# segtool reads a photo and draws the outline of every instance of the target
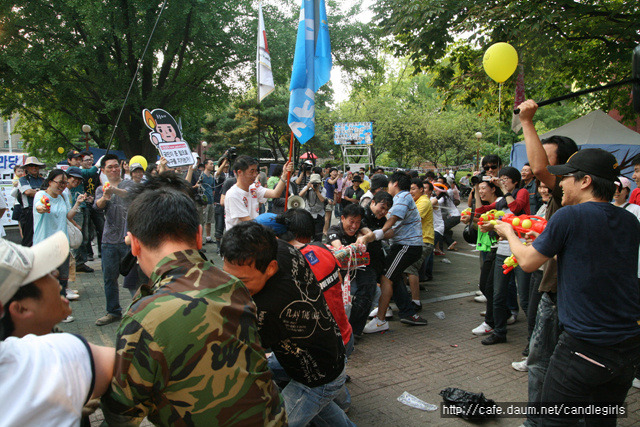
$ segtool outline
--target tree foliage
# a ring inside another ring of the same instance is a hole
[[[640,3],[634,0],[591,0],[585,1],[561,0],[542,2],[495,0],[491,1],[467,0],[378,0],[375,7],[377,20],[384,34],[392,36],[392,49],[399,56],[409,55],[416,72],[428,70],[439,75],[438,83],[448,91],[449,99],[457,97],[476,106],[482,103],[488,88],[497,86],[482,71],[482,54],[490,44],[500,41],[511,43],[518,51],[520,63],[524,66],[527,96],[541,99],[564,94],[574,89],[584,88],[627,78],[630,74],[631,51],[639,42]],[[615,108],[630,114],[629,100],[630,86],[600,92],[589,97],[581,98],[579,102],[607,110]],[[514,79],[509,79],[505,88],[509,94],[513,93]]]

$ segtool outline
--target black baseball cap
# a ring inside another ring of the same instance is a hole
[[[363,182],[362,178],[358,175],[359,176],[354,176],[352,180],[352,182]]]
[[[580,171],[592,175],[614,182],[620,174],[619,165],[615,157],[609,152],[605,150],[597,148],[581,149],[572,155],[565,165],[547,166],[549,172],[555,175],[563,176]]]
[[[67,154],[67,159],[71,159],[79,157],[82,157],[82,154],[76,150],[70,150]]]
[[[385,175],[381,174],[375,174],[370,178],[371,180],[371,186],[370,190],[373,191],[379,188],[384,188],[388,187],[389,181],[387,177]]]

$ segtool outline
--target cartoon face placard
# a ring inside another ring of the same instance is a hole
[[[144,123],[151,131],[149,134],[150,140],[155,147],[159,150],[160,154],[166,158],[169,167],[176,167],[193,164],[194,160],[188,145],[183,139],[178,125],[174,118],[167,112],[162,109],[155,109],[151,111],[144,109],[142,113]]]

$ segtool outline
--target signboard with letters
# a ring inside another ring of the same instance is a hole
[[[144,109],[142,113],[144,123],[151,131],[149,134],[150,141],[167,160],[167,166],[172,168],[194,164],[195,160],[186,141],[183,140],[180,127],[172,116],[164,110],[160,109],[155,109],[151,111]]]
[[[334,123],[334,143],[337,145],[373,145],[373,122],[343,122],[343,123]]]
[[[187,143],[183,141],[178,142],[166,143],[158,143],[159,154],[167,159],[167,165],[170,167],[179,167],[194,164],[194,158],[190,149]]]

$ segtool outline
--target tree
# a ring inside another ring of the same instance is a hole
[[[91,136],[100,147],[106,147],[114,125],[144,48],[160,10],[161,2],[146,0],[112,0],[79,2],[72,0],[40,1],[26,0],[14,1],[0,0],[0,22],[3,30],[0,35],[0,73],[3,89],[0,93],[0,107],[4,116],[18,111],[25,120],[40,122],[40,139],[27,140],[30,151],[46,146],[67,145],[75,141],[78,130],[85,122],[93,127]],[[162,108],[181,118],[185,126],[183,133],[188,141],[196,141],[205,111],[225,102],[235,83],[228,77],[237,66],[253,58],[254,47],[246,41],[256,38],[250,0],[240,0],[232,3],[176,0],[168,3],[152,39],[115,133],[115,146],[124,150],[127,155],[141,154],[155,158],[155,149],[149,142],[141,114],[143,108]]]
[[[492,43],[502,41],[511,43],[519,53],[520,62],[524,65],[527,94],[540,99],[567,93],[571,87],[584,88],[629,77],[631,49],[640,42],[637,23],[640,19],[640,4],[633,0],[594,0],[588,1],[560,0],[552,2],[537,2],[497,0],[490,1],[470,0],[461,1],[449,0],[380,0],[375,4],[376,18],[384,34],[393,36],[392,49],[399,56],[409,55],[416,72],[438,68],[443,75],[439,82],[451,90],[458,89],[458,93],[471,92],[465,96],[467,100],[482,102],[485,86],[491,82],[481,69],[482,52]],[[613,108],[629,113],[629,86],[598,93],[590,97],[582,98],[580,102],[592,102],[593,106],[609,110]]]

